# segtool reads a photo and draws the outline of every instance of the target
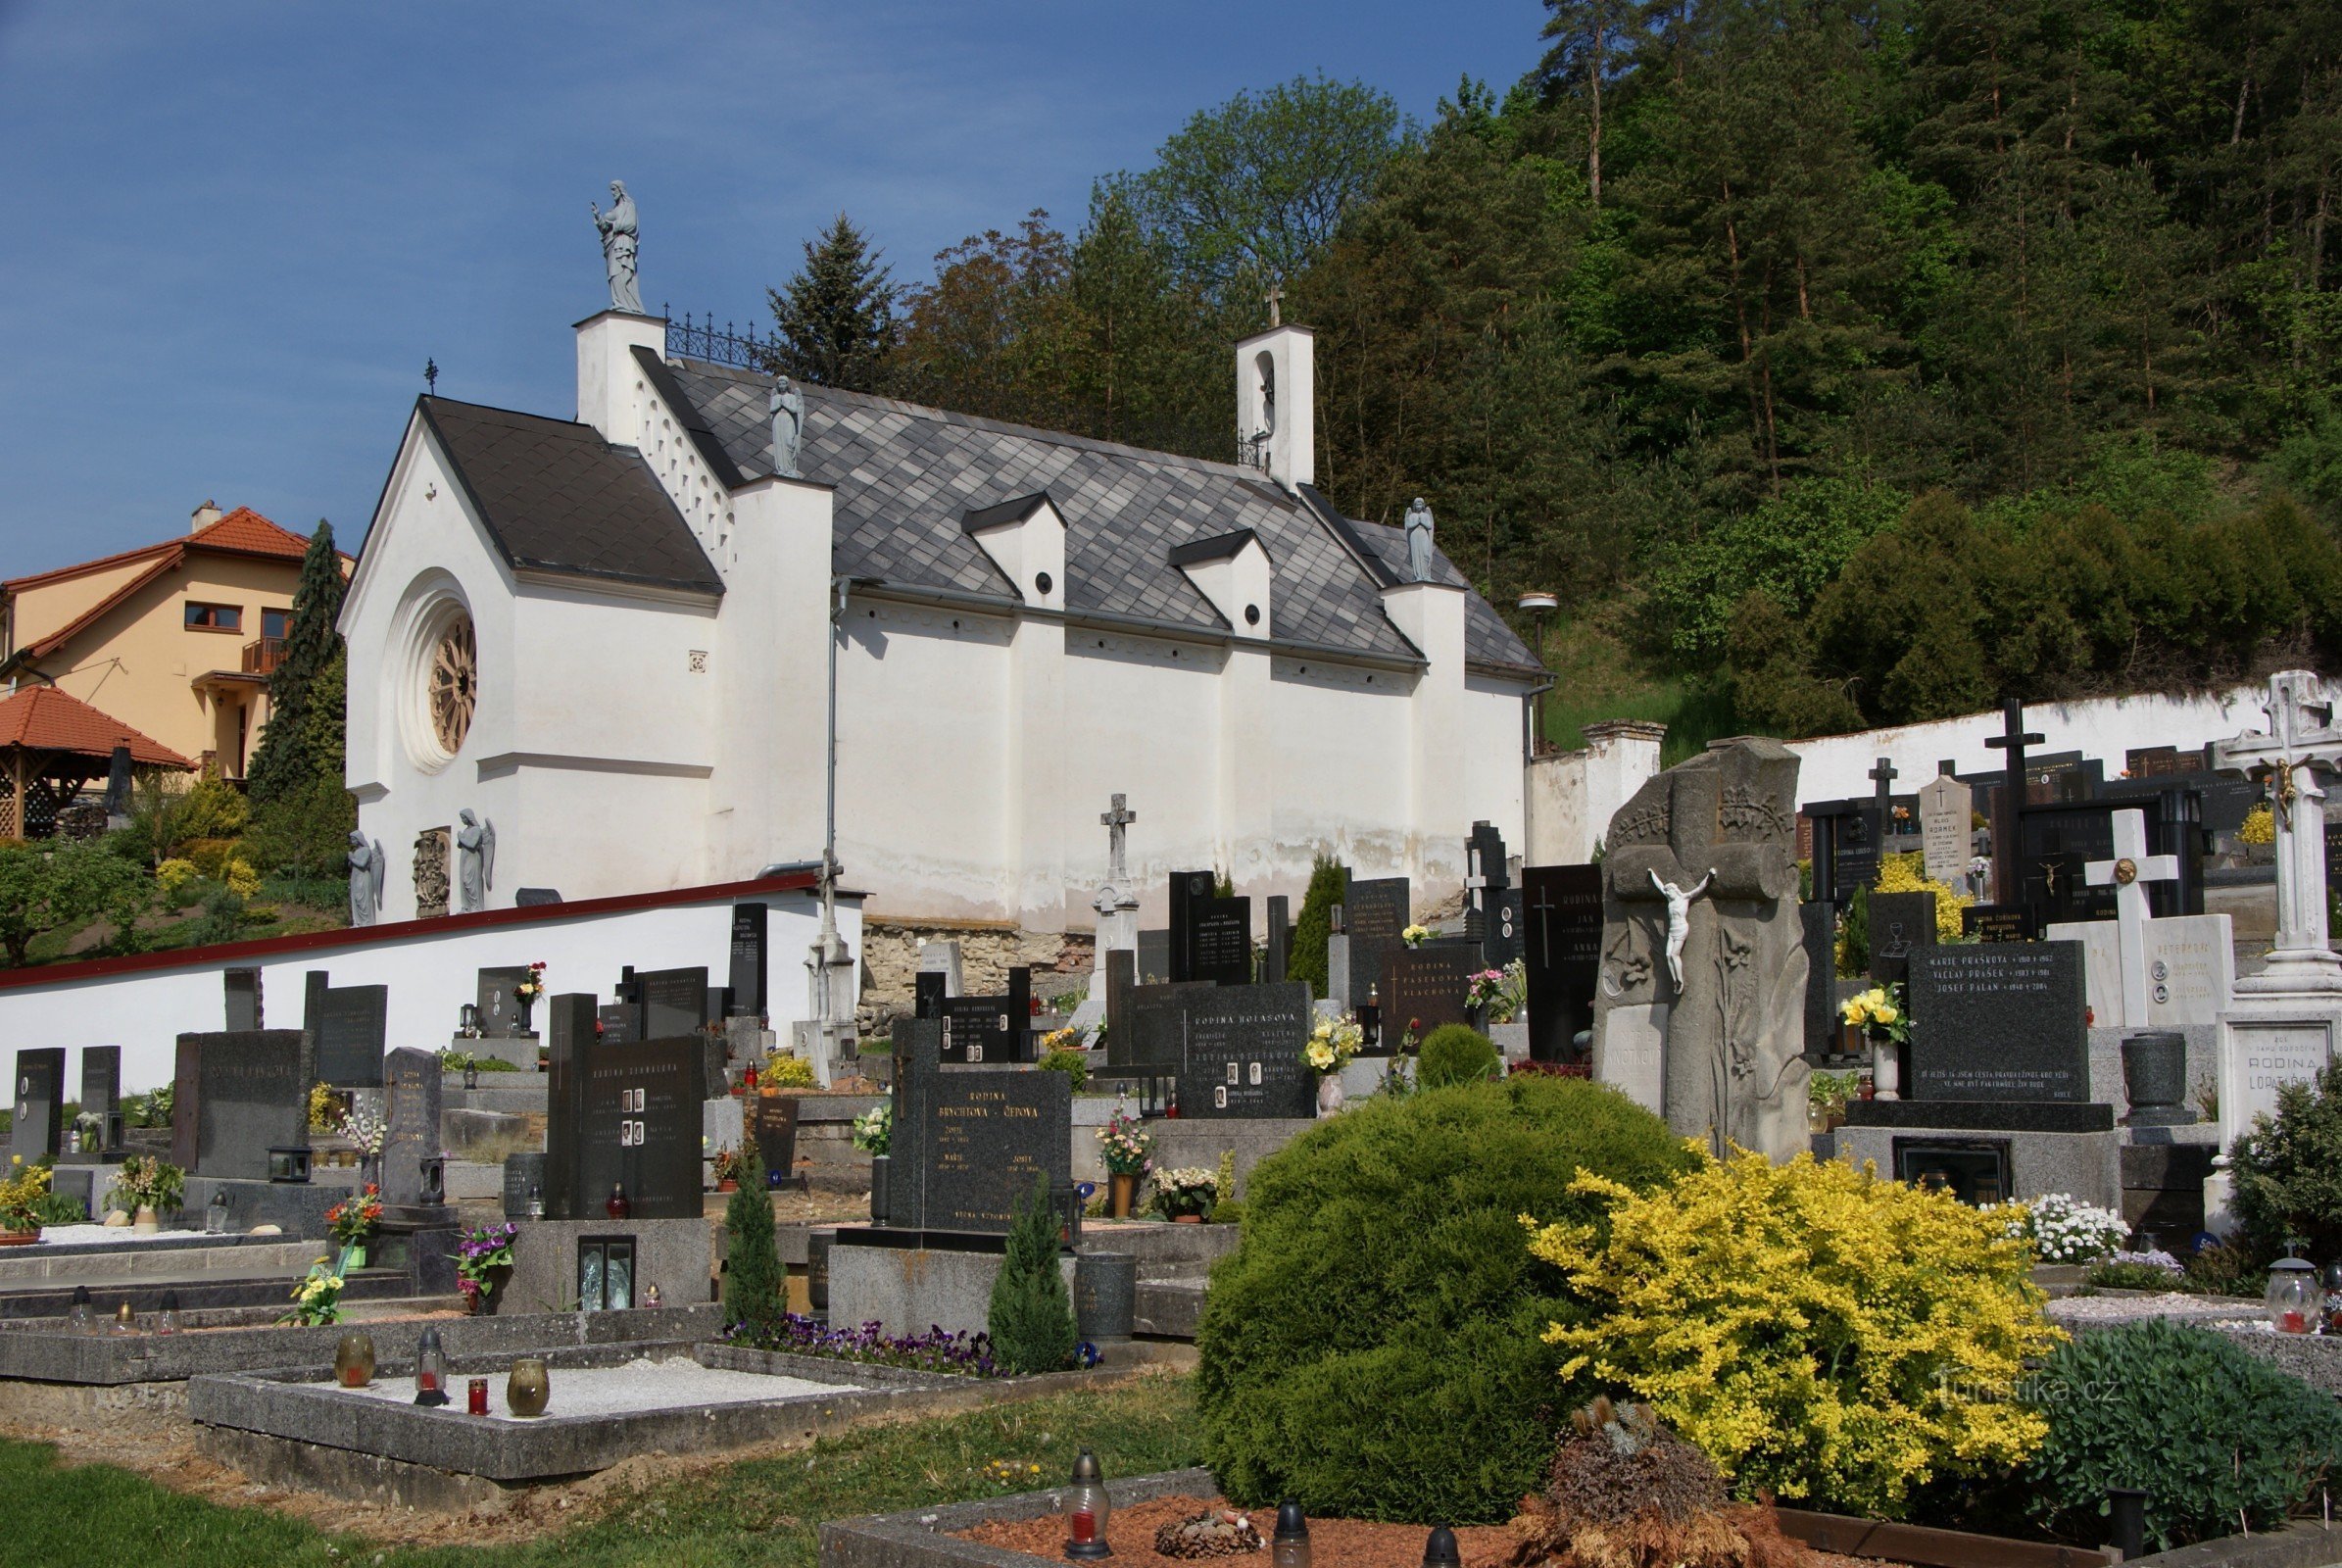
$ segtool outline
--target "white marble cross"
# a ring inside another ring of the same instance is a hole
[[[2140,1028],[2148,1023],[2149,991],[2146,941],[2151,910],[2146,883],[2177,880],[2181,868],[2176,855],[2148,855],[2142,810],[2128,809],[2112,813],[2114,858],[2087,862],[2085,872],[2089,885],[2115,887],[2122,979],[2122,1027]]]
[[[2276,835],[2277,929],[2266,971],[2239,982],[2239,991],[2342,993],[2342,959],[2329,951],[2322,789],[2318,775],[2342,765],[2342,732],[2333,728],[2331,707],[2322,703],[2323,682],[2311,671],[2293,670],[2272,674],[2265,710],[2269,728],[2215,744],[2215,766],[2261,780],[2269,798]]]

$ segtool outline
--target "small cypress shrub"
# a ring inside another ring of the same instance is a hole
[[[1433,1089],[1498,1077],[1502,1056],[1489,1039],[1465,1025],[1447,1023],[1432,1030],[1419,1047],[1418,1071],[1422,1088]]]
[[[1288,979],[1309,983],[1315,1000],[1328,998],[1328,947],[1332,907],[1345,899],[1348,874],[1339,860],[1321,854],[1315,858],[1311,878],[1291,935],[1287,970]]]
[[[997,1364],[1007,1375],[1054,1372],[1071,1365],[1078,1341],[1071,1302],[1058,1263],[1058,1236],[1046,1179],[1037,1177],[1033,1191],[1020,1201],[1007,1239],[1005,1255],[990,1298],[987,1324]]]
[[[760,1152],[750,1139],[738,1189],[728,1200],[724,1219],[728,1242],[723,1298],[726,1324],[754,1336],[777,1327],[784,1315],[783,1277],[775,1241],[775,1219]]]
[[[2255,1250],[2274,1257],[2291,1237],[2305,1240],[2309,1256],[2327,1259],[2342,1253],[2342,1063],[2328,1062],[2311,1083],[2288,1084],[2278,1089],[2276,1116],[2261,1121],[2236,1141],[2234,1198],[2236,1211]]]

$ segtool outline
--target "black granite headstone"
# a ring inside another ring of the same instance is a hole
[[[1963,933],[1982,943],[1991,944],[2030,942],[2036,938],[2030,909],[2023,905],[1972,905],[1962,909]]]
[[[1194,922],[1196,912],[1216,897],[1217,877],[1210,871],[1181,871],[1170,874],[1167,886],[1169,947],[1167,980],[1174,982],[1185,982],[1196,978],[1193,971],[1195,953]]]
[[[1171,934],[1168,929],[1143,929],[1139,931],[1135,964],[1137,982],[1143,984],[1168,983],[1170,976]]]
[[[1183,1058],[1185,1038],[1185,998],[1195,992],[1214,989],[1208,982],[1133,986],[1123,1000],[1123,1024],[1107,1032],[1107,1063],[1110,1068],[1144,1071],[1176,1072]]]
[[[1438,944],[1415,949],[1400,948],[1385,955],[1381,999],[1384,1049],[1389,1053],[1400,1050],[1404,1034],[1412,1033],[1418,1041],[1442,1024],[1471,1022],[1468,1000],[1472,975],[1482,967],[1477,947],[1466,944]]]
[[[649,1041],[671,1039],[700,1032],[707,1019],[708,972],[705,966],[639,973],[636,977],[643,1003],[643,1039]]]
[[[1123,1030],[1128,999],[1135,986],[1135,955],[1127,949],[1110,949],[1104,954],[1101,964],[1101,980],[1105,1012],[1105,1046],[1110,1060],[1114,1044]]]
[[[1936,935],[1933,892],[1870,894],[1867,899],[1870,951],[1869,974],[1874,981],[1883,985],[1906,980],[1910,955],[1915,948],[1934,946]]]
[[[1878,880],[1879,858],[1875,811],[1863,803],[1846,803],[1847,808],[1836,814],[1832,868],[1839,903],[1849,902],[1855,889],[1866,888]]]
[[[1407,878],[1349,880],[1343,899],[1345,928],[1349,937],[1350,1007],[1363,1005],[1382,981],[1384,963],[1390,954],[1404,949],[1401,934],[1411,921],[1411,893]],[[1385,1017],[1391,1016],[1386,997]]]
[[[1192,902],[1189,907],[1190,952],[1186,979],[1225,985],[1246,985],[1252,981],[1253,961],[1249,896]]]
[[[66,1051],[62,1048],[32,1048],[15,1052],[14,1086],[14,1117],[8,1152],[28,1165],[41,1158],[56,1156],[62,1149]]]
[[[1287,895],[1274,895],[1266,900],[1266,940],[1262,976],[1264,982],[1272,984],[1281,983],[1286,979],[1290,953],[1290,904]]]
[[[525,1037],[534,1032],[524,1021],[525,1015],[517,988],[531,977],[531,969],[523,965],[483,968],[476,971],[475,1008],[478,1028],[483,1037],[501,1039]]]
[[[1912,1021],[1910,1098],[1920,1101],[2008,1101],[2087,1102],[2089,1084],[2083,951],[2078,942],[1920,948],[1911,954],[1908,997]]]
[[[939,1018],[944,1016],[948,996],[949,976],[939,971],[921,971],[914,976],[914,1016],[921,1018]]]
[[[693,1035],[593,1049],[583,1064],[579,1121],[550,1114],[560,1102],[549,1095],[548,1150],[570,1147],[574,1160],[567,1189],[549,1196],[549,1214],[555,1218],[589,1219],[603,1216],[613,1189],[624,1194],[634,1219],[696,1218],[703,1214],[702,1151],[706,1057],[703,1036]]]
[[[579,1185],[580,1133],[585,1121],[587,1072],[592,1059],[614,1043],[610,1030],[624,1021],[610,1014],[632,1014],[631,1006],[598,1007],[595,996],[582,993],[567,993],[546,998],[547,1157],[542,1193],[548,1217],[564,1217],[569,1196]],[[552,1136],[556,1127],[562,1130],[561,1137]]]
[[[308,1090],[317,1079],[305,1030],[260,1030],[184,1033],[176,1041],[171,1161],[191,1176],[263,1180],[268,1178],[268,1151],[273,1148],[306,1148],[309,1144]]]
[[[605,1044],[629,1044],[639,1039],[639,1007],[631,1004],[622,1002],[617,1004],[602,1005],[596,1009],[600,1041]]]
[[[313,1047],[319,1080],[338,1088],[376,1087],[384,1085],[384,1053],[386,1044],[388,988],[381,985],[346,987],[321,986],[322,971],[309,971],[307,993],[307,1025],[314,1037]]]
[[[946,1068],[940,1062],[942,1027],[935,1019],[897,1021],[893,1141],[890,1150],[889,1225],[896,1228],[1000,1234],[1009,1229],[1016,1206],[1044,1180],[1052,1192],[1070,1186],[1070,1081],[1064,1074],[991,1067]]]
[[[103,1130],[103,1152],[114,1152],[122,1146],[122,1117],[120,1101],[121,1048],[116,1046],[92,1046],[81,1049],[81,1113],[98,1117]],[[98,1152],[84,1146],[83,1153]]]
[[[1801,942],[1807,958],[1808,970],[1804,1002],[1804,1036],[1806,1055],[1817,1056],[1836,1054],[1842,1031],[1836,1000],[1835,977],[1836,909],[1830,903],[1813,902],[1800,905]]]
[[[264,1004],[261,970],[254,968],[230,968],[223,971],[223,990],[225,1005],[225,1030],[232,1033],[258,1031],[264,1027]]]
[[[1525,892],[1523,888],[1508,887],[1488,893],[1488,908],[1481,938],[1485,964],[1491,968],[1504,968],[1524,956]]]
[[[945,998],[942,1015],[949,1024],[941,1059],[961,1065],[1008,1063],[1031,1059],[1030,968],[1018,965],[1008,971],[1008,991],[1000,995]]]
[[[1538,1061],[1578,1060],[1572,1042],[1578,1033],[1591,1030],[1603,926],[1601,869],[1597,864],[1524,867],[1522,872],[1525,926],[1524,955],[1531,1056]]]
[[[741,1015],[759,1016],[765,1014],[768,982],[767,952],[768,906],[761,903],[746,903],[733,906],[728,975],[732,1008]]]
[[[1314,1079],[1300,1054],[1312,1027],[1311,996],[1306,983],[1293,982],[1275,986],[1200,987],[1176,998],[1173,1004],[1184,1032],[1184,1049],[1178,1067],[1178,1104],[1182,1118],[1302,1118],[1315,1114]]]
[[[381,1156],[380,1197],[386,1206],[412,1206],[440,1201],[442,1196],[425,1184],[424,1163],[442,1155],[440,1128],[444,1073],[437,1053],[403,1047],[390,1053],[382,1067],[386,1129]]]
[[[547,1183],[548,1155],[543,1152],[514,1152],[506,1157],[503,1167],[503,1211],[505,1219],[517,1221],[530,1218],[529,1207],[532,1197],[542,1203]]]
[[[768,1188],[794,1184],[797,1179],[797,1140],[802,1107],[799,1096],[778,1094],[756,1094],[744,1100],[744,1136],[757,1151]]]
[[[1487,965],[1500,969],[1519,955],[1519,901],[1513,901],[1513,919],[1502,931],[1504,895],[1510,889],[1508,854],[1501,834],[1490,822],[1475,821],[1466,843],[1467,860],[1465,935],[1482,944]]]

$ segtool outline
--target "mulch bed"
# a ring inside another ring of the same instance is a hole
[[[1429,1531],[1421,1526],[1312,1518],[1309,1527],[1313,1560],[1342,1568],[1420,1568]],[[1158,1498],[1112,1510],[1106,1532],[1113,1562],[1149,1568],[1194,1568],[1194,1563],[1238,1562],[1267,1564],[1268,1548],[1235,1558],[1191,1560],[1166,1557],[1153,1550],[1153,1538],[1161,1526],[1186,1520],[1209,1507],[1226,1507],[1222,1499],[1182,1495]],[[958,1533],[960,1538],[1040,1558],[1061,1560],[1067,1523],[1061,1515],[1051,1514],[1028,1520],[988,1522]],[[1504,1568],[1512,1559],[1517,1540],[1508,1526],[1481,1526],[1456,1530],[1463,1568]],[[1882,1568],[1879,1560],[1811,1553],[1813,1568]],[[1274,1531],[1274,1509],[1252,1511],[1250,1521],[1266,1542]]]

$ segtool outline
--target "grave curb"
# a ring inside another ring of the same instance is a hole
[[[1032,1568],[1033,1556],[955,1538],[951,1532],[993,1520],[1026,1520],[1058,1511],[1064,1489],[1058,1488],[994,1498],[823,1523],[818,1529],[818,1568]],[[1107,1482],[1108,1496],[1117,1507],[1189,1492],[1210,1496],[1219,1487],[1207,1469],[1197,1467]]]
[[[2134,1568],[2321,1568],[2342,1558],[2342,1534],[2313,1521],[2296,1521],[2278,1533],[2250,1537],[2225,1537],[2133,1559]]]

